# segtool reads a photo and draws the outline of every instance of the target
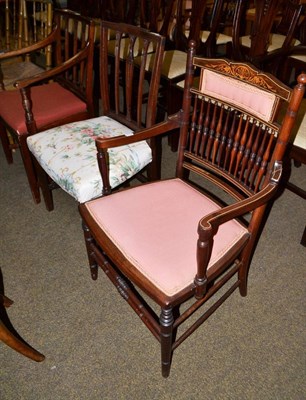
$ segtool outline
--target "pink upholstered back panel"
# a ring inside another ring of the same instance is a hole
[[[226,76],[221,75],[212,71],[205,69],[202,73],[199,90],[205,95],[214,97],[238,107],[238,108],[250,113],[266,122],[270,122],[273,114],[276,99],[274,95],[251,85]]]

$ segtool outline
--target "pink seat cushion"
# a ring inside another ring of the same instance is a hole
[[[57,83],[53,82],[48,84],[32,87],[31,92],[31,97],[33,105],[33,113],[38,129],[50,123],[77,113],[86,111],[86,104],[71,92],[65,89]],[[0,91],[0,116],[19,134],[27,133],[27,130],[25,122],[25,112],[22,105],[21,95],[19,90],[14,90],[10,91]]]
[[[140,186],[91,201],[85,204],[88,210],[101,228],[116,245],[124,255],[138,270],[145,277],[167,296],[172,296],[192,284],[197,271],[196,254],[198,236],[197,231],[199,220],[204,216],[220,208],[211,200],[184,182],[178,179],[173,179]],[[236,244],[244,244],[249,235],[247,230],[235,219],[221,226],[215,238],[211,259],[209,265],[210,269],[231,248]]]

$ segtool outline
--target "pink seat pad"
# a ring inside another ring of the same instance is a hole
[[[173,179],[144,185],[97,199],[84,204],[99,225],[125,256],[138,270],[145,277],[167,296],[172,296],[192,284],[197,271],[196,254],[198,236],[197,231],[199,220],[204,216],[220,208],[210,199],[179,179]],[[211,259],[209,265],[209,269],[232,247],[248,237],[248,231],[235,219],[221,226],[215,238]]]
[[[31,97],[33,105],[33,110],[34,118],[36,122],[38,130],[42,127],[57,120],[64,118],[77,113],[86,111],[86,104],[71,92],[65,89],[58,83],[54,82],[48,84],[32,87],[31,92]],[[10,91],[0,91],[0,116],[19,134],[27,133],[27,130],[25,122],[25,112],[22,104],[21,95],[19,90],[14,90]]]

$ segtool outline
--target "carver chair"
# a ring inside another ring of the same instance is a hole
[[[40,49],[51,45],[53,49],[54,61],[54,67],[37,75],[15,82],[16,91],[0,91],[0,136],[2,144],[8,163],[13,163],[12,149],[7,134],[9,132],[20,149],[25,169],[33,198],[36,203],[40,203],[40,194],[37,179],[32,160],[26,141],[27,137],[49,128],[85,119],[93,116],[93,48],[95,29],[94,22],[76,13],[65,10],[58,10],[54,13],[55,19],[55,28],[47,38],[25,49],[16,50],[16,55],[22,55],[26,52],[35,52]],[[6,58],[5,53],[0,58]]]
[[[191,42],[188,59],[182,110],[165,121],[138,132],[138,138],[142,140],[180,128],[180,143],[178,153],[176,178],[154,182],[130,188],[82,204],[78,207],[83,220],[85,240],[92,278],[97,279],[98,270],[100,266],[120,293],[160,343],[162,371],[164,378],[169,375],[173,351],[192,333],[238,288],[242,296],[247,295],[247,279],[250,262],[263,225],[267,205],[276,193],[282,172],[282,161],[299,106],[305,90],[306,75],[300,76],[297,87],[293,91],[271,75],[262,72],[248,64],[220,59],[208,59],[195,57],[195,42]],[[106,160],[107,150],[130,142],[130,138],[97,138],[97,146],[101,160]],[[279,106],[282,101],[289,102],[287,112],[280,126],[276,121]],[[110,194],[110,186],[108,182],[108,165],[106,161],[102,164],[105,190]],[[195,74],[201,76],[197,83],[192,80]],[[209,306],[205,307],[206,301],[214,300]],[[188,328],[183,324],[189,319]],[[206,193],[213,190],[213,196]],[[123,319],[129,317],[124,312]]]
[[[51,46],[41,48],[36,52],[24,52],[20,55],[16,55],[14,51],[25,48],[46,38],[52,32],[53,8],[52,0],[7,0],[0,3],[0,6],[5,29],[0,32],[0,53],[6,53],[6,59],[0,59],[0,84],[3,90],[15,89],[13,85],[16,80],[25,78],[36,74],[51,67],[52,61]]]
[[[153,139],[149,143],[141,142],[133,145],[133,134],[137,138],[137,131],[145,127],[149,128],[155,123],[157,111],[157,103],[161,70],[165,40],[162,36],[149,32],[143,28],[122,23],[114,23],[102,20],[100,32],[100,74],[101,96],[101,116],[57,127],[35,135],[28,137],[28,146],[34,158],[40,186],[44,197],[47,209],[52,210],[54,206],[52,192],[55,186],[60,187],[71,195],[80,203],[84,202],[107,193],[109,189],[102,184],[101,174],[103,161],[97,151],[95,142],[101,137],[110,137],[123,135],[132,137],[130,144],[110,151],[107,157],[109,161],[111,174],[110,179],[112,188],[119,186],[127,182],[130,178],[138,176],[142,179],[158,179],[160,168],[159,164],[160,144]],[[145,67],[148,53],[153,46],[156,56],[151,79],[147,81]],[[116,41],[114,54],[109,54],[109,42],[113,40],[109,32],[115,33]],[[114,67],[109,69],[110,64]],[[134,58],[138,60],[137,65]],[[154,159],[152,164],[152,154]],[[127,47],[127,38],[129,42]]]

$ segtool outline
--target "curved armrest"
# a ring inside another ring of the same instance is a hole
[[[213,246],[213,238],[217,233],[219,226],[229,221],[266,204],[273,196],[276,190],[282,174],[282,166],[281,162],[275,161],[268,184],[259,192],[248,198],[223,208],[204,217],[199,221],[198,228],[197,258],[198,262],[198,267],[196,276],[194,282],[196,286],[196,297],[201,298],[205,294],[207,282],[207,269],[211,255]]]
[[[136,142],[145,140],[153,138],[179,127],[181,118],[180,117],[181,113],[179,113],[169,116],[167,120],[153,126],[149,128],[142,129],[129,136],[120,136],[112,138],[97,138],[96,142],[98,163],[103,183],[103,195],[111,194],[111,189],[109,179],[108,154],[107,151],[109,148],[121,146],[131,144]]]
[[[270,177],[269,182],[262,190],[250,197],[223,208],[204,217],[200,220],[199,225],[198,232],[200,236],[202,233],[210,231],[214,236],[219,228],[219,226],[232,219],[242,216],[258,207],[263,205],[272,198],[279,182],[282,174],[282,163],[278,161],[275,161]]]
[[[43,81],[51,79],[69,69],[84,59],[87,55],[89,44],[87,43],[85,47],[71,58],[65,61],[60,65],[32,76],[32,77],[21,80],[15,82],[14,85],[17,89],[21,89]]]
[[[124,135],[111,138],[97,138],[96,145],[98,150],[106,150],[109,148],[121,146],[126,145],[140,141],[146,140],[160,135],[166,133],[179,127],[180,125],[180,114],[178,113],[168,117],[168,119],[149,128],[145,128],[135,132],[133,135],[128,136],[124,136]]]
[[[28,54],[39,50],[50,45],[54,42],[56,37],[58,33],[58,29],[56,25],[51,33],[45,38],[33,44],[23,48],[16,50],[10,51],[6,51],[2,53],[0,53],[0,62],[3,60],[7,60],[7,59]]]

